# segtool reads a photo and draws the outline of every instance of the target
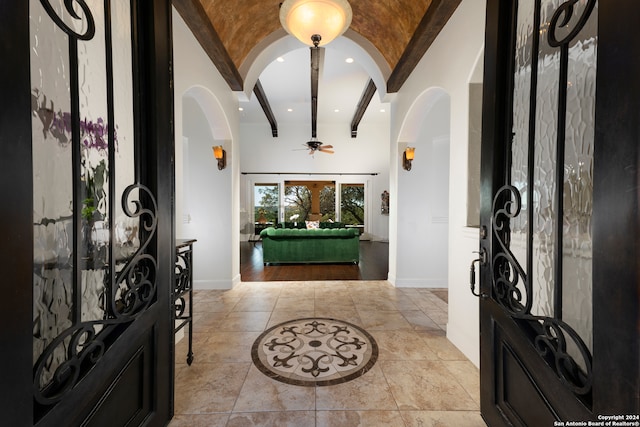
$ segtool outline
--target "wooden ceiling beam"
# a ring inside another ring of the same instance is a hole
[[[243,91],[243,80],[239,72],[214,28],[207,14],[199,0],[172,0],[172,3],[218,70],[229,86],[234,91]]]
[[[262,86],[259,80],[257,80],[253,91],[258,101],[264,112],[266,117],[270,124],[272,132],[272,137],[278,137],[278,129],[277,122],[271,108],[266,95]]]
[[[448,21],[462,0],[432,0],[431,4],[426,12],[387,82],[387,93],[397,93],[407,79]]]
[[[367,84],[358,103],[357,108],[351,123],[351,137],[354,138],[357,136],[357,130],[360,122],[372,98],[376,91],[376,86],[372,79],[370,79]]]

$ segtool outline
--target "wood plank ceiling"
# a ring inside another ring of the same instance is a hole
[[[386,83],[388,94],[399,90],[462,0],[350,0],[353,16],[350,28],[375,46],[389,66],[392,71]],[[281,28],[279,17],[280,0],[173,0],[174,5],[227,83],[233,91],[242,91],[244,82],[239,70],[252,49],[262,40]],[[375,91],[375,86],[370,82],[364,91],[351,125],[351,134],[356,137],[358,123]],[[254,91],[271,125],[273,136],[277,136],[277,126],[265,95],[260,89],[259,80]]]

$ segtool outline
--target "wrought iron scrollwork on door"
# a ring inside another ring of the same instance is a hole
[[[157,209],[155,200],[149,189],[142,185],[138,184],[129,187],[123,195],[123,207],[130,218],[141,218],[146,236],[140,246],[107,288],[112,291],[107,296],[111,305],[110,316],[102,320],[79,322],[60,333],[46,348],[34,366],[34,393],[36,401],[44,405],[50,405],[55,403],[82,378],[82,373],[99,361],[107,348],[105,341],[110,338],[109,334],[115,326],[132,322],[150,306],[156,293],[156,259],[145,251],[155,235],[157,224]],[[137,208],[133,211],[128,208],[128,197],[135,189],[145,193],[152,207],[146,208],[137,200],[133,201]],[[51,378],[45,379],[44,374],[55,354],[65,354],[64,360],[55,369]]]
[[[35,102],[34,116],[40,118],[44,127],[44,139],[50,134],[59,141],[61,150],[69,149],[70,168],[65,164],[58,169],[70,175],[72,217],[67,219],[72,249],[65,262],[34,262],[34,287],[46,288],[63,294],[69,301],[62,305],[66,312],[47,313],[61,322],[43,321],[34,315],[34,341],[37,329],[42,349],[34,349],[33,382],[34,401],[46,412],[48,408],[60,401],[101,359],[123,327],[140,317],[157,299],[157,262],[151,244],[156,240],[158,207],[153,192],[142,183],[138,173],[131,172],[132,178],[122,179],[120,190],[115,185],[116,150],[118,145],[115,123],[113,46],[112,41],[112,2],[108,0],[93,1],[79,0],[40,0],[41,7],[37,11],[44,19],[47,15],[56,26],[50,25],[45,29],[56,35],[56,46],[64,58],[55,58],[64,70],[64,94],[69,97],[69,111],[55,112],[52,97],[43,96],[42,103]],[[80,102],[80,95],[87,87],[81,87],[81,80],[90,78],[91,70],[81,70],[79,46],[84,50],[84,61],[88,63],[100,56],[107,69],[100,70],[102,80],[98,85],[104,93],[107,120],[100,118],[94,122],[82,117],[81,108],[91,110]],[[90,170],[85,163],[87,154],[81,151],[95,149],[95,137],[99,138],[99,149],[106,158]],[[127,234],[127,246],[117,243],[116,213],[133,225],[122,233]],[[96,34],[104,35],[104,52],[95,52],[80,43],[97,40]],[[94,214],[104,208],[100,222],[104,223],[99,232],[88,225],[95,221]],[[99,307],[88,307],[83,294],[89,288],[100,295],[89,301]],[[47,311],[45,297],[38,300],[34,296],[34,304],[42,312]],[[101,249],[99,255],[86,248],[93,241],[100,241]],[[57,221],[42,217],[34,225],[41,226]],[[137,161],[133,147],[130,161],[133,170]],[[130,13],[123,26],[131,29]],[[130,45],[132,37],[126,36],[127,49],[134,50]],[[42,95],[42,88],[34,88],[36,96]],[[50,86],[61,87],[60,81],[55,81]],[[86,133],[89,126],[92,133],[89,138]],[[94,200],[99,191],[100,203]],[[51,106],[44,105],[48,98]]]
[[[531,287],[526,280],[526,276],[522,267],[509,249],[510,227],[510,219],[517,217],[521,211],[521,198],[520,193],[514,186],[506,185],[497,192],[493,202],[492,229],[500,246],[500,251],[494,254],[492,261],[493,281],[493,288],[494,298],[504,307],[513,313],[525,313],[531,311],[532,297]]]
[[[131,218],[139,218],[144,229],[145,240],[140,242],[140,246],[132,257],[118,274],[112,291],[111,300],[113,317],[125,321],[129,321],[149,306],[156,292],[156,279],[155,275],[157,268],[156,259],[146,251],[156,232],[157,226],[157,205],[152,193],[147,187],[139,184],[129,186],[122,195],[122,206],[126,215]],[[144,207],[139,200],[128,200],[134,190],[145,193],[145,198],[149,201],[150,207]],[[130,201],[137,207],[133,212],[129,207]]]
[[[93,16],[89,7],[84,0],[64,0],[64,5],[67,13],[74,19],[79,21],[86,20],[87,26],[84,32],[79,32],[67,24],[58,14],[52,6],[49,0],[41,0],[40,2],[50,17],[56,24],[56,25],[68,35],[71,43],[77,43],[77,40],[89,40],[93,38],[95,34],[95,22]],[[82,16],[78,14],[74,8],[74,3],[78,4],[82,11]]]
[[[512,318],[516,319],[537,322],[539,333],[534,339],[535,348],[541,356],[551,358],[555,371],[566,386],[579,395],[585,395],[591,391],[592,365],[592,356],[583,339],[570,325],[555,317],[536,315],[531,314],[533,295],[532,286],[523,269],[509,248],[509,220],[519,215],[521,207],[521,196],[519,191],[511,185],[506,185],[497,192],[493,205],[492,230],[501,249],[494,253],[491,263],[493,273],[492,282],[492,293],[495,300]],[[577,348],[581,356],[581,364],[577,363],[572,354],[567,353],[569,342]]]
[[[563,267],[567,250],[564,238],[568,209],[564,204],[571,201],[572,174],[571,164],[567,165],[566,145],[570,138],[573,143],[585,134],[569,135],[567,129],[574,125],[568,121],[568,90],[579,83],[569,79],[570,67],[581,68],[570,63],[581,52],[596,45],[591,36],[577,39],[590,20],[598,0],[536,0],[519,3],[517,7],[530,8],[518,13],[516,55],[514,74],[513,139],[507,145],[508,172],[503,185],[494,196],[492,208],[492,234],[496,244],[491,255],[491,297],[512,318],[529,326],[533,332],[532,344],[564,384],[578,396],[590,396],[592,387],[592,355],[584,338],[563,316]],[[535,264],[542,253],[551,264],[540,269]],[[581,166],[580,152],[574,151],[569,160]],[[542,293],[554,301],[541,307],[539,298]],[[539,290],[541,280],[554,289],[547,296],[548,289]],[[557,98],[550,102],[548,94],[557,92]],[[587,95],[572,93],[574,100]],[[534,219],[534,206],[541,210]],[[545,227],[533,229],[536,221]],[[587,60],[595,62],[595,53]],[[571,247],[572,251],[582,250]]]

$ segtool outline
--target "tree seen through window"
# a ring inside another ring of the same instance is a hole
[[[364,209],[365,202],[364,195],[364,184],[343,184],[341,187],[341,222],[351,225],[364,225],[365,214]]]

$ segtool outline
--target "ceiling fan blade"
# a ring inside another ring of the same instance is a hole
[[[318,150],[324,153],[332,154],[336,153],[332,150],[322,149],[320,150]]]
[[[334,147],[331,145],[323,145],[319,148],[324,149],[330,149]]]

